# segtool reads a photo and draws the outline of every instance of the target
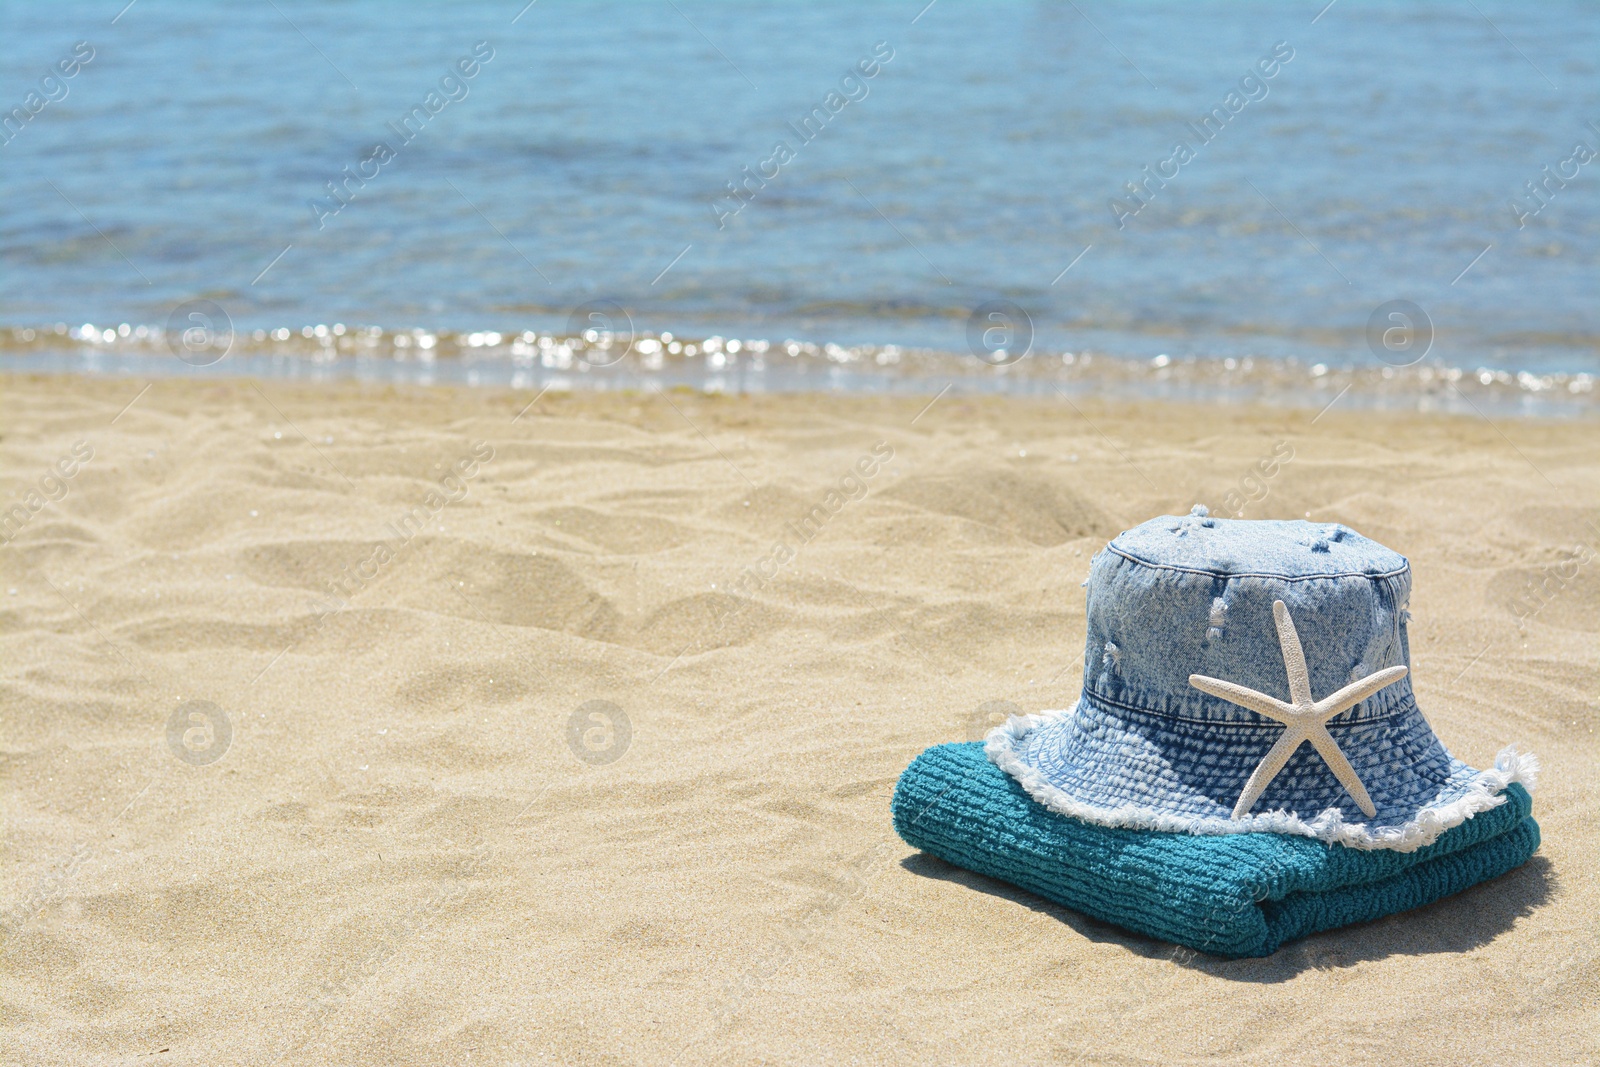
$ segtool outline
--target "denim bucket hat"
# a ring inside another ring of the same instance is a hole
[[[1087,634],[1081,697],[1071,709],[1013,718],[986,737],[986,756],[1047,809],[1104,826],[1202,834],[1265,832],[1304,835],[1357,848],[1409,852],[1431,844],[1446,830],[1501,804],[1512,781],[1532,786],[1538,763],[1508,747],[1492,769],[1477,771],[1448,754],[1419,709],[1411,689],[1406,623],[1412,575],[1406,558],[1342,526],[1293,521],[1218,519],[1197,506],[1189,516],[1156,518],[1121,534],[1094,557],[1087,582]]]

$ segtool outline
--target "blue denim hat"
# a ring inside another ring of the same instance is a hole
[[[1213,519],[1198,505],[1189,516],[1156,518],[1118,536],[1091,563],[1087,592],[1087,633],[1082,694],[1073,709],[1014,718],[988,735],[985,752],[1039,803],[1066,815],[1108,826],[1208,834],[1271,832],[1300,834],[1355,847],[1410,851],[1434,842],[1443,831],[1504,802],[1503,791],[1514,780],[1532,787],[1537,761],[1507,747],[1490,770],[1477,771],[1449,755],[1418,708],[1411,688],[1406,623],[1412,575],[1406,558],[1342,526],[1293,521]]]

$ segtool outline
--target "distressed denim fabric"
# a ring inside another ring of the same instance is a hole
[[[1058,811],[1105,825],[1210,833],[1273,831],[1304,834],[1357,847],[1413,850],[1431,843],[1442,831],[1503,802],[1502,792],[1511,781],[1532,782],[1536,763],[1508,748],[1490,771],[1477,771],[1449,755],[1416,704],[1409,675],[1327,721],[1327,729],[1371,795],[1378,814],[1367,820],[1317,750],[1303,743],[1246,816],[1233,820],[1232,810],[1256,766],[1284,733],[1284,725],[1189,685],[1192,673],[1228,680],[1280,699],[1289,699],[1288,676],[1273,617],[1273,602],[1284,601],[1303,645],[1314,698],[1322,698],[1355,680],[1409,662],[1406,623],[1412,576],[1406,558],[1342,526],[1293,521],[1213,519],[1198,507],[1189,516],[1156,518],[1118,536],[1094,558],[1087,583],[1087,636],[1081,697],[1072,710],[1014,719],[989,735],[987,753],[1037,800]]]

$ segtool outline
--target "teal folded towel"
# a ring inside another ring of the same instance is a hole
[[[986,758],[982,742],[940,745],[923,752],[900,777],[892,803],[895,829],[908,844],[963,868],[1008,882],[1049,900],[1126,929],[1225,958],[1267,956],[1289,940],[1423,906],[1514,869],[1531,858],[1541,839],[1527,790],[1515,782],[1505,789],[1506,802],[1444,832],[1433,844],[1411,852],[1354,849],[1302,836],[1274,833],[1202,835],[1104,827],[1048,811]]]

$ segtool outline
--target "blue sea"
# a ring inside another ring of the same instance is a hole
[[[0,367],[80,373],[290,376],[610,388],[678,384],[725,390],[990,391],[1318,401],[1340,393],[1374,406],[1594,415],[1600,348],[1600,7],[1578,2],[1257,3],[1153,2],[562,2],[73,2],[0,6]]]

